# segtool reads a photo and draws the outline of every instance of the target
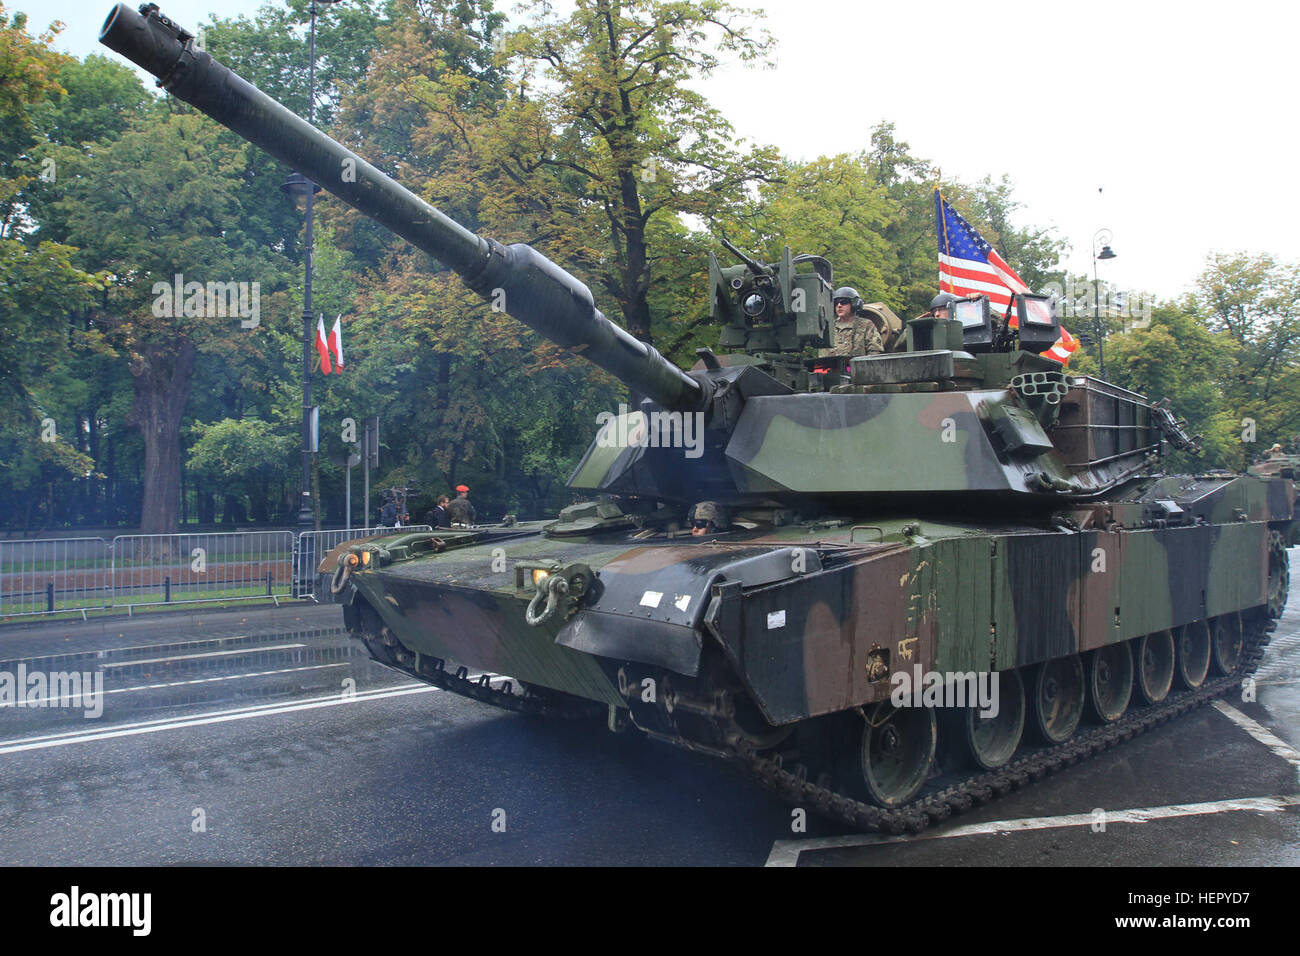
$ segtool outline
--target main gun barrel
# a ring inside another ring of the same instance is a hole
[[[701,411],[707,399],[701,384],[604,316],[596,307],[590,290],[580,281],[527,244],[504,245],[466,229],[199,49],[192,36],[147,3],[138,12],[120,2],[108,16],[100,32],[100,42],[152,74],[169,93],[192,105],[453,269],[472,290],[557,344],[574,350],[665,409]]]

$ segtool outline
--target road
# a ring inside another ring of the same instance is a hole
[[[0,706],[0,863],[11,865],[333,864],[346,865],[1015,865],[1300,865],[1300,579],[1298,574],[1289,605],[1258,675],[1255,702],[1222,701],[912,839],[850,834],[835,825],[809,817],[806,832],[792,832],[792,809],[706,757],[594,727],[515,715],[420,684],[374,663],[342,632],[339,608],[295,606],[14,627],[0,629],[0,671],[103,673],[102,714],[88,717],[85,706],[49,708]]]

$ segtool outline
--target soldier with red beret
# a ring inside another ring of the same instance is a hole
[[[446,506],[449,517],[453,526],[457,525],[472,526],[476,521],[476,510],[467,497],[469,490],[468,486],[461,484],[456,487],[457,497]]]

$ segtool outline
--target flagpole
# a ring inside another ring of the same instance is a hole
[[[944,255],[951,258],[950,247],[947,226],[947,217],[944,208],[944,202],[941,191],[937,186],[935,190],[937,201],[936,207],[939,220],[941,226],[944,245]],[[943,287],[942,275],[939,283],[940,291],[945,291]],[[952,292],[952,283],[948,282],[949,287],[947,291]]]

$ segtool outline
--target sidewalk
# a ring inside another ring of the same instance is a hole
[[[130,617],[126,615],[94,618],[88,621],[31,619],[0,625],[0,660],[123,647],[142,644],[169,643],[257,633],[272,634],[343,627],[342,608],[337,605],[318,605],[310,602],[288,601],[278,607],[267,605],[219,608],[196,607],[172,612],[156,612]]]

